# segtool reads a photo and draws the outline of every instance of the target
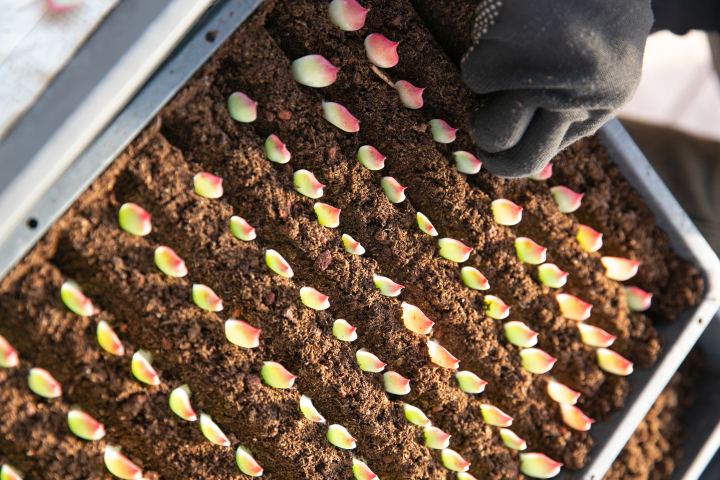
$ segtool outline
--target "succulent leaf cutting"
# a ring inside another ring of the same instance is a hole
[[[531,180],[538,181],[543,181],[549,179],[552,175],[552,164],[548,163],[540,172],[536,174],[529,177]]]
[[[30,369],[28,373],[28,386],[31,391],[40,396],[46,398],[56,398],[62,396],[62,389],[60,383],[56,381],[48,371],[44,369],[35,367]]]
[[[571,320],[583,321],[589,318],[591,314],[592,307],[589,303],[585,302],[574,296],[569,294],[562,293],[555,296],[563,316]]]
[[[375,355],[371,353],[365,348],[360,348],[356,353],[356,360],[361,370],[366,372],[377,373],[383,371],[387,364],[381,361]]]
[[[352,437],[345,427],[337,424],[329,425],[326,435],[327,440],[333,445],[339,448],[346,449],[356,449],[356,439]]]
[[[462,263],[468,259],[473,248],[469,247],[457,240],[449,238],[443,238],[438,240],[439,250],[439,255],[448,260],[458,263]]]
[[[423,427],[427,427],[431,425],[431,422],[423,412],[418,408],[406,403],[403,403],[403,407],[405,416],[408,421],[413,424],[419,426]]]
[[[302,287],[300,290],[300,297],[303,304],[308,307],[317,310],[324,310],[329,308],[330,304],[327,296],[321,293],[315,289],[311,287]]]
[[[364,43],[367,57],[370,62],[376,66],[382,68],[391,68],[398,64],[399,59],[397,51],[398,42],[393,42],[382,35],[377,33],[372,33],[366,37]]]
[[[437,236],[438,232],[427,217],[423,214],[418,211],[416,216],[419,229],[425,233],[432,236]]]
[[[291,74],[293,79],[300,84],[317,88],[327,87],[336,81],[339,68],[334,66],[323,56],[314,54],[316,55],[309,55],[299,58],[292,62],[291,67]],[[281,164],[286,162],[277,162]]]
[[[214,312],[222,311],[223,307],[221,299],[216,295],[214,291],[207,286],[202,284],[193,284],[192,291],[192,297],[195,304],[201,309]]]
[[[456,163],[456,170],[460,173],[468,175],[472,175],[476,174],[481,170],[482,162],[469,152],[463,151],[457,151],[453,153]]]
[[[231,94],[228,100],[228,110],[230,117],[239,122],[248,123],[255,121],[257,117],[257,103],[245,94],[241,92],[236,92]]]
[[[280,363],[267,361],[263,362],[263,366],[261,370],[261,375],[266,384],[274,388],[283,389],[291,388],[294,384],[296,376],[287,371]]]
[[[596,351],[596,358],[598,367],[606,372],[621,376],[627,376],[633,372],[633,363],[629,361],[616,352],[613,351],[606,348],[598,348]]]
[[[302,169],[294,172],[294,187],[297,192],[312,199],[317,199],[323,196],[323,190],[324,186],[318,182],[313,173],[308,170]]]
[[[453,369],[458,369],[460,361],[439,344],[433,340],[428,340],[428,350],[431,361],[436,365],[444,368]]]
[[[574,405],[580,397],[580,393],[573,390],[563,384],[553,380],[548,382],[547,388],[547,392],[551,399],[561,404]]]
[[[23,480],[23,476],[20,471],[16,469],[7,463],[4,463],[0,469],[0,480]]]
[[[276,134],[269,135],[264,144],[264,149],[268,160],[280,164],[287,164],[291,159],[291,155],[286,146],[279,138]]]
[[[469,288],[480,291],[489,289],[490,287],[489,283],[485,277],[480,271],[473,267],[466,266],[461,269],[461,277],[465,285]]]
[[[526,237],[518,237],[515,241],[516,255],[522,262],[534,265],[538,265],[544,263],[546,259],[547,249],[539,245],[532,240]]]
[[[527,444],[525,440],[524,440],[512,431],[506,428],[501,428],[499,431],[501,437],[505,445],[509,448],[515,450],[522,451],[527,448]]]
[[[591,253],[599,250],[603,246],[602,234],[596,231],[590,227],[585,225],[579,225],[576,238],[583,250]]]
[[[237,238],[243,241],[250,241],[256,239],[256,234],[255,230],[244,218],[237,216],[231,216],[231,233]]]
[[[488,404],[481,404],[481,412],[483,416],[484,421],[488,424],[494,426],[503,427],[507,427],[512,426],[513,418],[506,414],[496,407],[492,405]]]
[[[200,172],[193,177],[194,189],[195,193],[203,197],[213,199],[222,197],[223,193],[222,178],[216,176],[206,172]]]
[[[523,322],[517,321],[512,321],[504,324],[503,326],[507,340],[514,345],[527,348],[535,346],[537,342],[538,333],[526,326]]]
[[[624,287],[627,305],[631,311],[640,312],[646,311],[651,305],[652,293],[646,292],[638,287],[632,286]]]
[[[601,328],[581,323],[577,325],[581,335],[582,342],[587,345],[593,347],[608,347],[612,345],[616,337],[610,334]]]
[[[399,203],[403,202],[406,198],[404,192],[407,187],[403,187],[392,177],[383,177],[381,181],[381,185],[386,196],[388,200],[392,203]]]
[[[125,203],[120,207],[118,217],[119,225],[121,229],[133,235],[140,236],[144,236],[150,233],[152,229],[151,218],[149,214],[144,209],[138,205],[133,203]]]
[[[460,371],[456,373],[456,379],[458,382],[460,388],[463,392],[471,394],[475,394],[483,392],[487,383],[479,377],[473,373],[469,371]]]
[[[458,129],[453,128],[448,125],[444,120],[438,119],[433,119],[428,122],[435,142],[440,143],[446,144],[454,142],[456,138],[456,133]]]
[[[294,276],[294,272],[288,262],[276,251],[268,248],[265,252],[265,260],[267,265],[270,270],[283,277],[287,278],[291,278]]]
[[[68,309],[80,316],[90,316],[96,313],[95,309],[91,301],[83,294],[81,288],[74,282],[68,279],[61,287],[61,299]]]
[[[151,354],[149,352],[142,350],[138,350],[133,355],[131,363],[131,370],[136,379],[144,383],[155,386],[160,384],[159,376],[152,366],[153,359]]]
[[[96,334],[99,345],[107,352],[113,355],[122,356],[125,354],[124,346],[108,323],[104,320],[99,320],[96,330]]]
[[[350,133],[358,132],[360,128],[358,119],[351,114],[346,107],[334,102],[328,102],[322,101],[323,114],[323,118],[341,130]]]
[[[563,464],[559,462],[554,461],[543,454],[539,453],[520,453],[520,470],[523,474],[533,478],[544,479],[555,477],[560,471]]]
[[[369,170],[375,171],[384,168],[384,164],[386,157],[381,154],[377,149],[369,145],[365,145],[360,147],[357,153],[357,158],[360,163]]]
[[[404,302],[401,305],[403,322],[406,328],[414,333],[420,334],[422,335],[430,333],[434,323],[417,307]]]
[[[386,296],[394,297],[399,295],[404,287],[396,283],[389,279],[389,278],[374,274],[373,276],[373,280],[376,287],[379,290],[381,295]]]
[[[360,29],[364,26],[366,14],[370,11],[364,8],[355,0],[333,0],[329,6],[329,10],[331,21],[342,30],[347,31],[355,31]]]
[[[228,341],[233,344],[245,348],[256,348],[259,344],[260,329],[258,329],[243,321],[235,319],[228,319],[225,323],[225,335]]]
[[[106,445],[104,452],[104,463],[109,472],[119,478],[126,480],[141,480],[143,476],[142,471],[140,468],[126,457],[120,453],[120,447]]]
[[[378,480],[378,476],[363,462],[355,458],[354,457],[352,469],[355,480]]]
[[[201,412],[199,419],[200,428],[203,434],[211,443],[222,446],[230,446],[231,444],[229,440],[219,427],[211,418],[211,416]]]
[[[423,101],[422,94],[424,90],[423,88],[416,87],[409,82],[401,80],[395,83],[395,87],[398,92],[400,100],[403,106],[409,109],[420,109],[423,105]]]
[[[349,235],[343,233],[342,238],[343,244],[345,248],[346,252],[355,255],[363,255],[365,252],[365,248],[357,241]]]
[[[522,367],[530,373],[539,374],[546,373],[551,370],[556,361],[557,360],[545,352],[537,348],[527,348],[520,351],[521,361]]]
[[[507,199],[497,199],[490,204],[495,222],[501,225],[510,226],[517,225],[522,219],[522,207]]]
[[[573,405],[569,405],[560,403],[560,407],[562,418],[564,423],[575,430],[582,431],[589,431],[594,420],[586,416],[580,409]]]
[[[340,220],[340,215],[341,209],[333,207],[324,203],[316,202],[314,205],[314,210],[317,216],[319,224],[328,228],[335,228],[339,226]]]
[[[324,417],[320,414],[314,406],[311,399],[305,395],[302,395],[299,402],[299,407],[304,416],[309,420],[318,423],[322,423],[326,421]]]
[[[499,297],[492,295],[485,295],[484,299],[485,309],[485,314],[489,317],[495,319],[501,320],[509,317],[510,307],[505,304]]]
[[[91,441],[99,440],[104,437],[106,433],[103,425],[88,414],[79,410],[70,410],[67,415],[68,427],[72,433],[80,438]]]
[[[432,426],[428,426],[423,429],[423,433],[425,440],[426,444],[428,448],[441,450],[448,447],[451,436],[440,429],[436,427]]]
[[[169,404],[171,411],[184,420],[193,422],[197,420],[197,416],[192,407],[190,400],[191,392],[188,385],[181,385],[172,391],[169,397]]]
[[[562,186],[555,186],[550,189],[560,212],[565,213],[571,213],[576,211],[581,206],[581,202],[584,195],[585,194],[577,193],[566,187]]]
[[[567,281],[568,273],[563,271],[553,263],[546,263],[538,266],[538,278],[543,284],[551,288],[559,288],[565,285]]]
[[[0,367],[9,368],[17,366],[19,362],[19,357],[17,352],[4,337],[0,336]]]
[[[393,371],[388,371],[382,375],[386,392],[397,395],[407,395],[411,390],[410,381],[398,373]]]
[[[339,340],[347,342],[351,342],[357,339],[357,335],[356,328],[349,324],[345,319],[339,319],[334,321],[333,328],[333,335]]]
[[[600,259],[606,270],[606,276],[612,280],[621,281],[625,281],[635,276],[641,263],[641,262],[619,257],[604,256]]]
[[[235,457],[236,463],[240,471],[246,475],[253,477],[263,476],[263,469],[256,461],[249,450],[243,446],[238,446]]]
[[[188,272],[185,262],[170,248],[166,246],[159,246],[154,253],[154,261],[159,270],[171,277],[184,277]]]
[[[457,472],[464,472],[468,470],[471,462],[467,462],[462,456],[452,449],[446,448],[441,451],[441,459],[445,467],[450,470]]]

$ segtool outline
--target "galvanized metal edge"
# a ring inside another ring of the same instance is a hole
[[[116,118],[90,146],[82,153],[14,227],[0,246],[0,278],[4,277],[9,271],[35,244],[47,230],[92,182],[123,150],[196,71],[254,10],[262,0],[226,0],[219,2],[201,19],[186,43],[182,44],[160,70],[154,75]]]

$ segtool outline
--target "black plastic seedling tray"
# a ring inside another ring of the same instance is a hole
[[[600,130],[601,140],[623,175],[644,198],[660,229],[667,233],[672,247],[681,257],[697,266],[705,281],[705,290],[698,305],[681,313],[675,323],[655,324],[665,340],[664,352],[653,368],[636,370],[629,378],[636,386],[627,399],[626,407],[612,415],[612,422],[594,424],[592,435],[596,444],[592,452],[592,459],[586,467],[577,472],[563,472],[560,477],[571,475],[576,479],[600,480],[686,356],[720,306],[720,261],[619,122],[613,119]],[[0,245],[0,277],[4,276],[27,252],[70,205],[136,136],[229,35],[247,18],[261,0],[233,0],[218,3],[188,35],[182,44],[110,125],[73,163],[30,211],[23,222],[6,234],[7,240]]]

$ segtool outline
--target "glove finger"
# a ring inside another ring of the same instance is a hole
[[[487,152],[494,153],[504,151],[513,147],[519,142],[533,118],[535,111],[534,107],[526,107],[518,100],[519,96],[516,91],[493,93],[477,111],[472,114],[469,119],[470,127],[473,132],[473,137],[478,147]]]

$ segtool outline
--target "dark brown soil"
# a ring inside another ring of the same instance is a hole
[[[581,344],[575,324],[561,316],[553,292],[536,281],[536,269],[517,260],[513,245],[515,236],[529,236],[549,249],[548,260],[571,274],[565,290],[593,304],[592,322],[619,337],[613,348],[642,367],[653,365],[662,345],[650,318],[669,319],[698,300],[703,284],[696,270],[676,257],[637,193],[622,179],[595,138],[585,139],[558,156],[551,181],[501,180],[485,172],[468,178],[455,172],[452,151],[473,149],[465,119],[477,100],[407,0],[365,2],[372,10],[362,31],[342,33],[329,22],[325,0],[268,3],[227,42],[150,125],[73,206],[0,285],[0,332],[19,350],[23,366],[7,372],[0,405],[0,457],[28,472],[27,478],[97,478],[103,476],[101,452],[107,440],[159,478],[243,478],[233,463],[234,449],[211,446],[195,425],[176,418],[167,407],[167,394],[180,383],[190,385],[195,410],[209,413],[233,442],[250,448],[270,479],[347,479],[355,452],[383,479],[450,479],[436,452],[425,447],[421,430],[404,420],[402,400],[422,408],[436,425],[452,435],[451,446],[472,463],[471,473],[479,478],[518,478],[516,454],[503,446],[496,429],[483,423],[479,404],[491,402],[514,417],[513,430],[528,441],[530,450],[543,452],[574,470],[585,464],[593,443],[591,434],[571,431],[562,424],[557,406],[545,395],[546,375],[532,375],[521,369],[518,349],[505,341],[501,322],[484,316],[483,296],[462,286],[458,265],[438,257],[436,240],[417,230],[415,212],[427,214],[443,237],[455,238],[476,248],[468,263],[487,275],[491,290],[512,307],[509,320],[522,320],[539,333],[539,347],[559,359],[551,374],[582,393],[579,408],[600,421],[622,405],[632,383],[598,370],[593,349]],[[604,233],[602,254],[621,255],[644,262],[633,282],[656,295],[649,315],[628,312],[621,285],[604,277],[599,253],[587,254],[573,239],[580,221]],[[400,319],[401,300],[419,306],[436,324],[433,335],[469,369],[488,381],[486,393],[472,397],[458,390],[452,372],[430,364],[424,337],[406,331]],[[400,63],[386,74],[425,87],[425,106],[417,112],[402,108],[393,91],[368,67],[362,39],[374,30],[399,41]],[[309,168],[326,187],[323,201],[342,209],[340,228],[328,230],[317,223],[311,200],[293,192],[292,171]],[[289,62],[308,53],[322,54],[341,68],[336,84],[321,90],[299,86],[290,78]],[[360,372],[353,356],[363,346],[411,381],[412,392],[404,398],[385,394],[381,375]],[[308,395],[329,422],[342,424],[359,440],[356,452],[338,450],[325,440],[326,425],[307,422],[296,407],[301,393]],[[67,433],[62,413],[77,404],[106,425],[107,439],[93,443],[79,441]],[[128,200],[140,204],[153,216],[153,233],[139,239],[119,230],[116,211]],[[102,313],[86,320],[68,312],[59,300],[59,287],[68,277],[78,282]],[[46,367],[63,384],[64,396],[47,402],[29,394],[22,383],[30,366]],[[262,329],[260,347],[248,351],[227,343],[222,329],[225,318],[239,317]],[[129,374],[130,356],[139,347],[152,352],[163,383],[157,387],[142,386]],[[344,134],[320,117],[320,100],[339,101],[360,119],[360,133]],[[158,272],[152,261],[153,249],[168,244],[187,262],[189,276],[171,279]],[[228,117],[225,100],[233,91],[243,91],[259,103],[257,122],[241,125]],[[279,391],[263,384],[258,373],[264,360],[279,361],[298,377],[293,389]],[[98,348],[93,330],[101,318],[114,325],[129,352],[122,359],[110,356]],[[490,201],[507,197],[524,207],[524,220],[516,227],[500,227],[492,220]],[[192,193],[192,175],[205,170],[224,178],[225,195],[219,200],[204,199]],[[558,183],[587,194],[575,215],[560,214],[548,189]],[[223,300],[225,309],[218,314],[200,311],[189,298],[192,283],[208,284]],[[266,161],[262,144],[272,132],[286,143],[294,158],[287,166]],[[382,173],[368,171],[354,159],[359,145],[375,145],[388,159]],[[460,129],[454,145],[433,143],[426,121],[441,117]],[[302,286],[313,286],[330,297],[331,308],[320,313],[301,306],[297,291]],[[278,250],[296,271],[292,280],[270,274],[263,262],[265,248]],[[380,178],[389,174],[408,187],[406,202],[391,205],[380,190]],[[257,230],[257,240],[245,243],[229,234],[230,216],[244,216]],[[381,297],[373,285],[372,273],[384,274],[406,287],[399,298]],[[329,330],[338,317],[358,327],[359,339],[351,345],[337,341]],[[362,258],[344,253],[340,234],[349,233],[368,249]]]

